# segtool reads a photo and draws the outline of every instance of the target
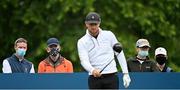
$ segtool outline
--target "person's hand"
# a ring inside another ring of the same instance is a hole
[[[92,73],[93,76],[96,77],[100,77],[101,75],[100,70],[96,69],[94,69]]]
[[[131,80],[128,73],[125,73],[123,76],[123,80],[125,88],[127,88],[129,85],[131,81]]]

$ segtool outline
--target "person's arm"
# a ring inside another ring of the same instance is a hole
[[[121,50],[120,54],[117,55],[117,58],[120,65],[123,73],[128,73],[127,63],[125,57],[123,50],[122,52]]]
[[[131,72],[130,63],[130,59],[128,59],[127,62],[128,72]]]
[[[115,52],[116,55],[119,63],[121,67],[123,74],[123,83],[124,81],[123,85],[125,86],[126,89],[128,87],[131,81],[131,79],[130,79],[128,71],[127,64],[123,50],[119,53]],[[111,45],[113,49],[113,46],[117,43],[119,43],[114,34],[111,32],[111,35],[108,37],[111,37]]]
[[[38,67],[38,73],[46,73],[44,71],[45,67],[44,66],[43,61],[41,61]]]
[[[8,60],[5,59],[3,62],[3,68],[2,69],[3,73],[12,73],[11,67],[10,66]]]
[[[30,73],[35,73],[34,67],[33,63],[30,71]]]
[[[68,67],[67,72],[69,73],[73,73],[73,66],[71,62],[69,60],[67,64],[68,64]]]
[[[78,45],[78,53],[80,60],[81,64],[85,69],[87,71],[91,73],[92,73],[94,69],[90,63],[87,50],[86,49],[83,45],[83,42],[79,40],[78,43],[77,47]]]
[[[127,63],[126,60],[123,50],[119,53],[115,52],[116,55],[119,63],[121,67],[123,73],[128,73]],[[115,36],[111,31],[110,33],[111,40],[111,44],[112,48],[116,43],[119,43]]]
[[[160,72],[160,71],[158,67],[154,61],[152,61],[151,64],[151,71],[154,72]]]

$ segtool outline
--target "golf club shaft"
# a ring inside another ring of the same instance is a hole
[[[110,63],[111,65],[111,62],[115,59],[113,58],[107,65],[106,64],[104,68],[103,66],[103,69],[99,72],[101,73]],[[118,56],[120,53],[117,54],[117,55]]]

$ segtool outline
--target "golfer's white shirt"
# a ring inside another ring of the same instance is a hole
[[[117,72],[116,63],[114,59],[114,53],[113,48],[114,44],[118,43],[118,42],[114,34],[110,31],[106,31],[102,30],[99,27],[99,34],[97,38],[97,39],[93,37],[89,34],[88,30],[86,30],[86,34],[80,39],[78,41],[78,53],[80,58],[81,64],[89,73],[89,75],[92,75],[92,72],[95,68],[101,70],[110,62],[111,62],[103,71],[102,74],[105,74]],[[115,53],[117,56],[118,54],[117,58],[123,72],[124,73],[128,73],[127,65],[123,50],[120,54]],[[111,63],[112,58],[113,60]]]

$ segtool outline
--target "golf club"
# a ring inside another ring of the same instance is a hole
[[[122,50],[122,45],[120,43],[116,43],[115,45],[114,43],[113,50],[118,53],[117,56],[119,55]],[[105,66],[100,72],[100,73],[111,63],[114,59],[114,58],[106,65]]]

